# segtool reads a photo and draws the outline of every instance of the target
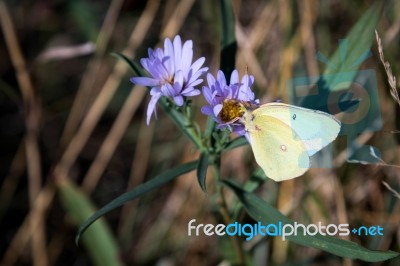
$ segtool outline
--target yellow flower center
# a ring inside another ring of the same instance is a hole
[[[227,123],[232,121],[243,116],[245,110],[242,104],[231,99],[228,99],[224,100],[222,109],[219,115],[221,119],[224,123]]]

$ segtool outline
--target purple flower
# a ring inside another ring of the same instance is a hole
[[[151,96],[147,111],[147,124],[149,124],[152,113],[156,113],[155,107],[157,102],[161,96],[172,98],[177,106],[182,106],[184,102],[184,97],[200,95],[200,91],[194,87],[200,84],[203,80],[198,78],[209,69],[207,67],[201,68],[206,58],[201,57],[192,64],[193,51],[192,47],[193,45],[191,39],[182,44],[180,36],[176,36],[172,43],[170,39],[165,39],[164,46],[164,50],[159,48],[155,50],[149,49],[148,51],[149,57],[140,59],[141,64],[147,71],[151,77],[134,77],[129,80],[138,85],[153,87],[150,92]]]
[[[254,100],[255,96],[251,88],[251,87],[254,82],[254,76],[245,74],[239,83],[239,78],[238,71],[234,70],[231,75],[230,84],[228,85],[225,77],[222,71],[218,71],[216,80],[211,74],[207,75],[208,86],[203,86],[202,90],[205,98],[209,105],[203,106],[201,110],[203,114],[210,116],[218,123],[217,128],[222,129],[226,127],[240,135],[245,135],[244,126],[238,121],[244,113],[244,106],[259,106],[259,100]]]

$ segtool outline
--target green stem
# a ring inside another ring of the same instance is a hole
[[[197,133],[193,125],[191,120],[183,114],[177,110],[168,106],[167,98],[163,97],[162,97],[159,102],[160,104],[164,110],[181,130],[196,146],[199,150],[203,151],[206,150],[206,149],[201,138]]]
[[[215,179],[216,180],[217,192],[219,196],[220,202],[219,201],[220,209],[220,213],[226,225],[230,224],[232,222],[229,214],[227,205],[225,197],[223,192],[223,188],[221,184],[221,179],[219,166],[219,162],[215,162],[212,167]],[[241,244],[240,240],[236,234],[235,236],[231,237],[233,247],[234,247],[238,262],[239,265],[245,265],[245,258],[243,250],[241,246]]]

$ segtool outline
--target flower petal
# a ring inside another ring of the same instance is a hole
[[[142,58],[140,61],[140,62],[144,69],[150,73],[149,69],[150,67],[150,60],[146,58]]]
[[[155,79],[146,77],[132,77],[130,80],[132,83],[143,86],[157,86],[159,85],[159,81]]]
[[[221,88],[227,86],[225,76],[224,74],[220,69],[217,74],[217,79],[221,87]]]
[[[152,96],[158,94],[162,94],[162,92],[160,88],[158,87],[153,87],[150,91],[150,95]]]
[[[212,116],[214,115],[213,110],[211,107],[212,106],[202,106],[201,108],[201,112],[206,115],[208,116]]]
[[[170,77],[168,72],[164,65],[163,65],[159,59],[156,59],[153,64],[153,67],[151,68],[157,76],[153,76],[156,78],[157,78],[162,81],[167,81],[169,78]]]
[[[212,74],[208,73],[207,76],[207,80],[209,87],[212,87],[215,83],[215,79]]]
[[[197,72],[201,67],[204,63],[205,62],[205,58],[203,57],[202,57],[198,59],[192,64],[191,69],[194,71],[192,72]]]
[[[196,89],[192,88],[194,87],[191,87],[187,88],[181,92],[182,95],[188,97],[192,96],[196,96],[200,94],[200,90]]]
[[[238,72],[236,69],[232,72],[230,80],[230,85],[236,84],[239,83],[239,77]]]
[[[188,86],[192,87],[196,86],[202,83],[204,81],[202,79],[198,79],[196,80],[195,80],[192,82],[186,84],[187,88]]]
[[[254,76],[253,75],[249,75],[249,80],[248,87],[251,88],[254,83]]]
[[[153,49],[149,48],[148,49],[148,55],[150,59],[154,57],[154,53]]]
[[[174,79],[174,83],[176,83],[180,84],[181,88],[183,86],[184,80],[184,75],[183,71],[177,71],[175,74]]]
[[[216,117],[218,116],[221,111],[223,107],[223,105],[221,104],[217,104],[217,105],[213,107],[213,112]]]
[[[178,106],[182,106],[184,102],[184,100],[182,96],[180,95],[176,96],[173,97],[173,98],[176,105]]]
[[[147,117],[146,121],[147,125],[149,125],[152,113],[154,112],[155,114],[156,119],[157,117],[155,107],[157,102],[162,95],[161,93],[157,93],[152,96],[148,106],[147,113]]]
[[[181,39],[179,35],[177,35],[174,39],[173,43],[174,51],[174,61],[175,69],[177,70],[181,69],[182,50],[182,48]]]
[[[209,87],[203,86],[202,89],[203,95],[208,103],[211,104],[212,102],[213,97],[212,96],[211,89]]]
[[[233,124],[233,128],[236,133],[241,136],[246,134],[248,132],[246,131],[244,126],[240,124],[240,125],[235,124],[234,126]]]
[[[173,87],[174,95],[177,95],[181,93],[184,87],[184,79],[183,72],[181,71],[177,71],[174,77],[174,82]]]
[[[192,84],[196,82],[200,76],[204,74],[208,69],[209,68],[203,68],[198,71],[192,74],[191,72],[192,70],[189,72],[191,74],[189,78],[186,82],[187,86],[188,85]],[[196,83],[196,85],[198,84],[199,84],[201,83]],[[195,86],[195,85],[191,85],[191,86]]]
[[[175,70],[175,66],[174,61],[175,63],[174,56],[174,49],[172,43],[170,39],[166,38],[164,42],[165,57],[165,61],[164,64],[170,76],[171,76],[174,74]]]
[[[182,70],[186,76],[189,71],[192,61],[193,54],[193,50],[192,48],[193,44],[192,41],[189,40],[184,43],[182,50],[180,70]]]
[[[167,97],[171,97],[175,96],[174,88],[170,85],[172,84],[167,83],[163,85],[162,85],[160,89],[161,89],[162,94]]]
[[[244,75],[241,81],[241,83],[239,89],[237,98],[240,100],[247,101],[248,101],[248,95],[247,91],[248,87],[247,87],[249,80],[249,79],[248,75]]]
[[[247,141],[248,141],[249,144],[251,144],[251,140],[250,136],[248,132],[245,132],[244,136],[245,136]]]
[[[151,58],[154,60],[157,59],[161,61],[162,61],[163,56],[164,58],[164,53],[162,49],[160,48],[158,48],[154,51],[153,56],[155,58]]]

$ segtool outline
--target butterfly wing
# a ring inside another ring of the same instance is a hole
[[[310,162],[306,149],[303,143],[299,138],[293,137],[293,131],[289,126],[280,120],[272,116],[264,115],[256,115],[248,114],[253,117],[245,125],[250,137],[251,146],[257,163],[261,166],[267,176],[276,181],[281,181],[298,177],[308,170]]]
[[[328,113],[280,103],[269,103],[261,106],[253,112],[253,116],[271,116],[281,121],[290,127],[293,132],[293,136],[298,138],[303,141],[303,142],[310,157],[333,141],[339,133],[341,124],[336,118]]]

